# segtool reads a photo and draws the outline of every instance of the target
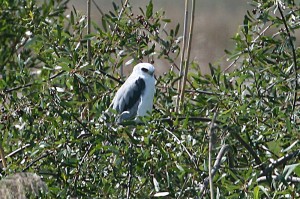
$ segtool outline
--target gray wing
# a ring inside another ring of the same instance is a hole
[[[130,84],[126,84],[126,81],[118,91],[113,101],[112,108],[115,109],[118,113],[123,114],[120,116],[124,119],[128,119],[136,115],[139,103],[140,103],[141,97],[145,89],[145,82],[142,78],[138,78],[137,80]]]

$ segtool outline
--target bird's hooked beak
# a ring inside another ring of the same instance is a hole
[[[149,69],[148,73],[149,75],[154,76],[154,72],[156,71],[150,71]]]

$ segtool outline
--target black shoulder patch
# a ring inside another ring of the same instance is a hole
[[[145,89],[146,83],[145,85],[145,81],[141,78],[140,78],[135,81],[135,82],[132,86],[132,87],[129,94],[128,92],[129,100],[128,98],[128,103],[125,104],[123,112],[124,111],[129,111],[136,103],[140,101],[142,95]]]

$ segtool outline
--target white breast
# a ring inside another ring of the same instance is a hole
[[[152,77],[148,77],[144,78],[145,82],[146,85],[145,90],[141,98],[141,101],[138,107],[137,116],[144,116],[148,113],[147,112],[151,113],[153,105],[153,100],[155,92],[155,80],[153,76]]]

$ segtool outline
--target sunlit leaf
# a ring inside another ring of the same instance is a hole
[[[152,18],[153,12],[153,5],[152,0],[150,0],[150,1],[146,8],[146,17],[148,20],[151,16]]]
[[[163,197],[169,195],[169,192],[157,192],[159,193],[156,193],[152,196],[155,197]]]

